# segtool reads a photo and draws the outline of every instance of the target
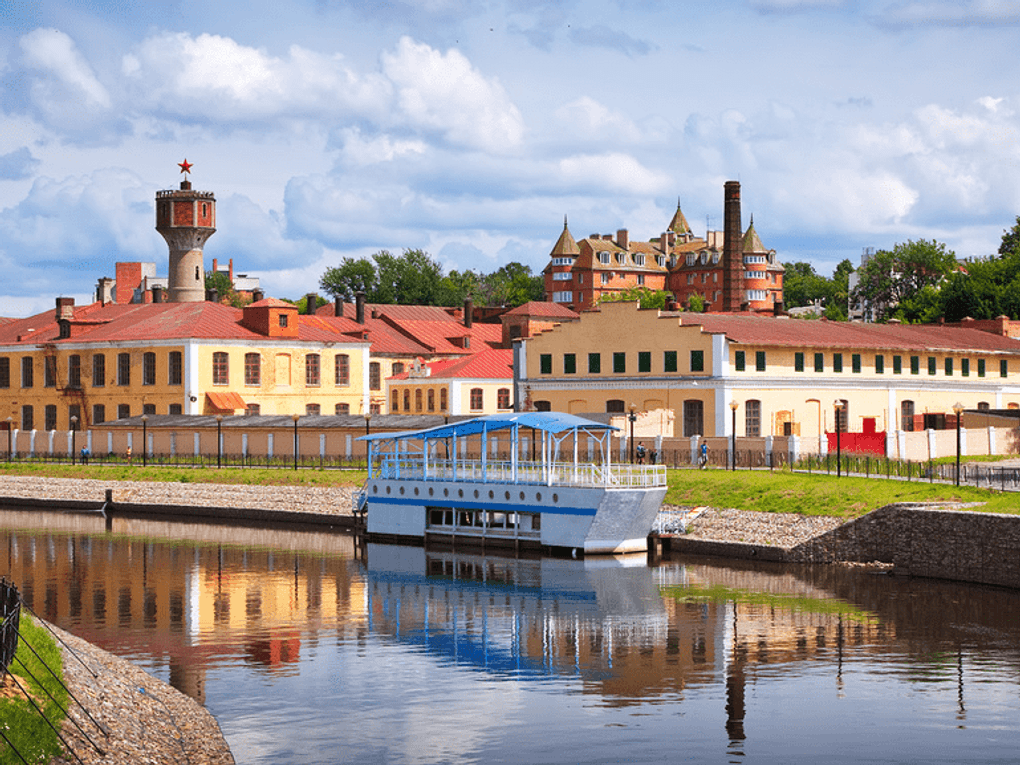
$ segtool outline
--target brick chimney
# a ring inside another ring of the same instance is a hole
[[[305,315],[315,315],[317,307],[318,294],[313,292],[306,295],[306,304]]]
[[[344,313],[344,302],[343,297],[339,296],[334,298],[334,315],[337,317],[343,317]]]
[[[365,324],[365,293],[359,290],[355,295],[356,315],[356,322],[363,325]]]
[[[75,300],[73,297],[56,297],[56,319],[69,321],[73,319]]]
[[[743,264],[740,183],[736,181],[727,181],[724,186],[724,227],[723,260],[722,312],[735,312],[741,310],[741,305],[744,301],[743,294]]]
[[[264,299],[264,292],[260,289],[256,289],[252,291],[252,296],[253,302],[258,302]]]
[[[629,233],[627,229],[618,229],[616,242],[619,247],[624,250],[629,250]]]
[[[467,296],[464,300],[464,310],[463,308],[464,326],[471,329],[473,321],[473,299]]]

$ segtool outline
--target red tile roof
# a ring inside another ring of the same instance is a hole
[[[512,316],[527,316],[537,318],[542,318],[563,319],[567,320],[579,318],[579,314],[558,303],[539,301],[531,301],[509,311],[503,315]]]
[[[488,349],[467,357],[456,359],[446,359],[428,364],[429,374],[427,379],[487,379],[511,381],[513,376],[512,367],[513,350],[509,349]],[[404,380],[412,378],[409,371],[387,378],[391,380]]]

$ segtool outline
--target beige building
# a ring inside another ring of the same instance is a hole
[[[465,358],[423,364],[417,363],[407,371],[386,380],[390,413],[397,414],[460,416],[464,415],[477,416],[513,411],[512,388],[512,351],[508,349],[489,349]]]

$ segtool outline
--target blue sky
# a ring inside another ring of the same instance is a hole
[[[696,233],[722,228],[722,182],[742,181],[744,226],[753,213],[759,235],[786,262],[805,260],[827,275],[843,257],[858,263],[861,250],[919,238],[944,240],[961,257],[990,255],[1019,212],[1020,4],[1003,0],[952,2],[864,0],[727,0],[681,3],[652,0],[429,0],[106,3],[81,0],[0,0],[0,312],[18,317],[51,307],[57,294],[87,300],[100,276],[113,276],[116,260],[152,261],[166,274],[167,247],[154,228],[154,191],[178,185],[180,161],[192,161],[194,186],[218,195],[218,230],[206,246],[206,261],[234,259],[236,272],[260,276],[269,294],[294,298],[316,288],[324,268],[383,249],[424,248],[449,269],[493,270],[512,260],[543,267],[567,215],[575,237],[629,228],[632,240],[657,236],[670,220],[678,198]]]

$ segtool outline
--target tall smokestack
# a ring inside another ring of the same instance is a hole
[[[315,315],[317,309],[318,293],[308,293],[306,296],[306,302],[305,315]]]
[[[365,294],[362,290],[355,293],[356,315],[356,321],[360,324],[365,324]]]
[[[741,205],[740,200],[740,183],[736,181],[727,181],[724,186],[724,225],[722,311],[727,312],[739,311],[743,302],[743,267]]]

